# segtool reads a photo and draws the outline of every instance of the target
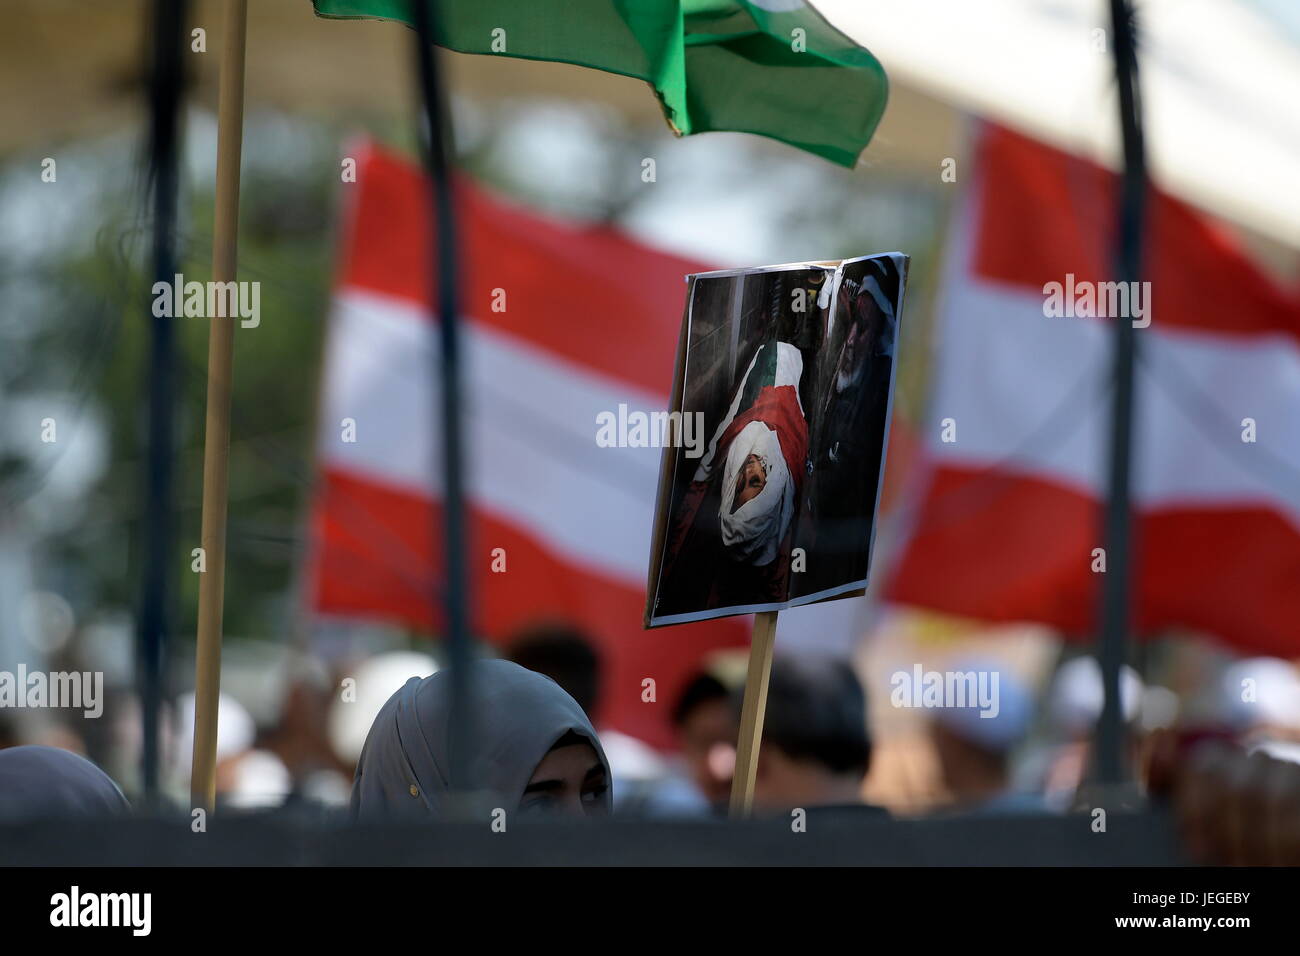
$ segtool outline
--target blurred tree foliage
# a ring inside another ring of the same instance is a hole
[[[304,494],[311,481],[311,440],[323,326],[331,284],[333,245],[331,227],[338,195],[334,150],[318,150],[285,171],[265,163],[246,163],[241,190],[240,279],[260,281],[260,325],[236,331],[230,479],[229,557],[226,584],[226,629],[229,634],[271,637],[289,625],[287,598],[297,566]],[[24,330],[10,334],[5,344],[22,355],[22,362],[1,364],[0,397],[71,396],[75,407],[97,412],[109,453],[103,470],[79,504],[79,518],[37,528],[39,565],[80,611],[136,605],[140,578],[142,500],[150,290],[147,225],[141,221],[142,189],[134,175],[128,183],[105,179],[95,207],[85,210],[85,221],[99,224],[92,242],[45,253],[38,261],[0,272],[0,296],[11,302],[9,285],[36,283],[40,287]],[[175,536],[176,634],[193,633],[199,579],[191,570],[191,549],[199,545],[208,326],[201,318],[178,318]],[[186,281],[210,279],[212,184],[191,180],[182,195],[177,244],[178,269]],[[20,509],[40,492],[46,465],[11,453],[0,459],[0,502]],[[122,150],[122,143],[109,143],[104,151]]]

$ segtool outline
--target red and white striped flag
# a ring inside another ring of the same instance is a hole
[[[1102,548],[1101,521],[1109,421],[1112,332],[1108,321],[1087,317],[1085,294],[1111,277],[1115,179],[1099,168],[1001,128],[982,132],[975,182],[959,212],[948,261],[932,398],[923,432],[931,470],[909,543],[888,588],[890,599],[981,619],[1041,621],[1082,637],[1094,634],[1100,580],[1093,549]],[[1231,240],[1186,206],[1162,194],[1151,194],[1144,276],[1150,282],[1149,311],[1138,319],[1139,361],[1134,463],[1136,627],[1145,636],[1176,626],[1208,633],[1247,651],[1300,655],[1300,292],[1284,292],[1249,262]],[[1074,303],[1073,316],[1048,316],[1051,306]]]
[[[598,447],[597,414],[667,409],[687,274],[710,266],[646,248],[607,228],[577,227],[539,218],[464,182],[458,184],[462,277],[470,563],[476,633],[496,641],[529,624],[565,620],[590,632],[605,663],[604,722],[662,747],[670,742],[667,716],[679,687],[707,653],[746,643],[748,628],[743,621],[723,621],[645,632],[641,623],[660,451],[649,447]],[[431,379],[437,332],[430,299],[427,185],[419,169],[370,145],[362,150],[349,202],[341,266],[326,345],[310,580],[315,611],[383,618],[435,629],[433,597],[441,580],[441,543],[431,547],[442,479],[436,382]],[[654,678],[656,703],[643,701],[643,679]]]

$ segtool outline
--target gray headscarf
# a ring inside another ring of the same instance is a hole
[[[92,762],[71,752],[52,747],[29,745],[0,750],[0,820],[79,817],[88,818],[104,817],[129,811],[129,804],[113,780]]]
[[[493,659],[472,662],[476,742],[469,766],[477,789],[489,791],[498,805],[509,811],[516,809],[537,766],[554,744],[571,731],[590,742],[610,780],[609,766],[592,724],[576,701],[552,680],[509,661]],[[351,799],[352,815],[361,819],[442,816],[448,794],[457,782],[449,779],[451,742],[449,738],[450,678],[446,670],[425,678],[412,678],[387,701],[372,725],[357,765]]]

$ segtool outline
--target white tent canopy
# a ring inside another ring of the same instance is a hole
[[[1241,0],[1137,0],[1141,86],[1148,156],[1153,178],[1163,189],[1293,249],[1300,247],[1300,50],[1292,39],[1254,6]],[[1116,168],[1120,154],[1108,4],[1101,0],[811,0],[831,23],[877,56],[892,79],[1070,151]]]

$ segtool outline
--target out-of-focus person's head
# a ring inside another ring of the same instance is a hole
[[[222,693],[218,699],[215,787],[219,801],[224,805],[248,808],[279,806],[293,787],[290,773],[278,755],[255,747],[258,731],[253,715],[236,697]],[[173,755],[173,774],[182,787],[188,782],[194,737],[194,693],[187,693],[178,698],[176,746]]]
[[[1253,753],[1224,739],[1208,736],[1197,739],[1171,729],[1153,732],[1144,771],[1151,798],[1167,803],[1177,821],[1182,844],[1194,862],[1212,865],[1247,866],[1300,866],[1300,782],[1300,762],[1274,758],[1258,748]]]
[[[1063,810],[1074,803],[1093,759],[1093,739],[1105,698],[1101,670],[1094,655],[1084,654],[1063,662],[1052,678],[1046,698],[1047,723],[1054,751],[1042,785],[1049,805]],[[1141,717],[1146,688],[1134,668],[1124,665],[1120,673],[1120,698],[1121,712],[1127,731],[1127,746],[1134,759],[1139,759],[1143,732]]]
[[[231,695],[220,693],[218,700],[218,710],[216,750],[216,760],[220,762],[239,756],[252,748],[256,737],[256,726],[252,716],[244,705]],[[181,772],[188,772],[193,749],[195,722],[195,696],[191,691],[179,696],[176,704],[177,734],[174,760]]]
[[[1292,664],[1282,659],[1267,657],[1256,657],[1236,661],[1225,669],[1220,680],[1220,703],[1223,724],[1247,744],[1300,741],[1300,675]]]
[[[1101,670],[1094,656],[1082,655],[1065,662],[1057,670],[1048,693],[1048,712],[1054,731],[1059,737],[1069,740],[1088,740],[1094,731],[1103,706],[1104,696]],[[1144,688],[1141,678],[1130,666],[1124,665],[1121,671],[1120,698],[1124,722],[1133,722],[1139,715]]]
[[[129,804],[113,780],[96,765],[83,757],[54,747],[31,745],[0,750],[0,821],[75,818],[100,818],[127,812]]]
[[[451,747],[462,746],[450,721],[451,675],[446,669],[426,678],[412,678],[383,706],[369,733],[357,767],[351,799],[352,812],[359,820],[445,818],[452,793],[473,791],[490,797],[492,805],[513,813],[591,816],[607,813],[611,805],[610,769],[593,726],[577,702],[551,679],[505,660],[479,660],[470,664],[475,707],[473,748],[466,763],[470,780],[456,780]]]
[[[709,803],[716,806],[724,805],[729,796],[734,763],[737,726],[728,689],[718,678],[703,671],[685,685],[674,706],[672,718],[680,749],[692,782]]]
[[[506,658],[527,669],[549,677],[574,698],[586,714],[593,716],[598,705],[601,671],[601,660],[588,636],[579,629],[561,624],[548,624],[529,629],[522,632],[509,641]]]
[[[390,697],[412,677],[431,674],[438,668],[430,655],[411,651],[396,651],[369,657],[344,676],[346,692],[333,695],[328,716],[328,740],[335,755],[345,766],[354,767],[359,758],[374,720]]]
[[[1012,753],[1028,736],[1033,713],[1032,694],[1015,675],[995,661],[967,661],[953,667],[951,673],[972,676],[994,690],[987,701],[968,701],[962,706],[945,706],[933,710],[931,723],[932,737],[944,785],[956,804],[968,805],[990,800],[1006,791],[1010,782],[1010,762]]]
[[[864,689],[848,662],[828,657],[777,658],[772,666],[762,740],[756,772],[754,804],[761,811],[861,803],[862,786],[870,766],[872,747],[867,727],[867,709]]]

